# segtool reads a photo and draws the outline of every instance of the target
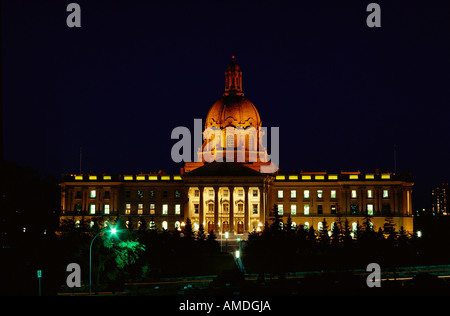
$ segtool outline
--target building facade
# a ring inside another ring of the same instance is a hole
[[[448,183],[442,183],[441,185],[437,187],[432,189],[432,211],[433,215],[448,215],[450,210],[450,192]]]
[[[64,175],[61,185],[62,194],[61,203],[61,220],[71,219],[76,223],[82,220],[94,223],[92,219],[98,219],[104,223],[121,217],[135,229],[146,224],[151,229],[182,229],[189,217],[196,231],[202,224],[206,232],[214,231],[219,234],[228,233],[245,236],[249,232],[260,230],[276,210],[286,224],[288,216],[295,226],[313,227],[320,230],[324,219],[332,226],[338,217],[351,223],[353,230],[368,214],[375,229],[383,226],[386,217],[392,217],[397,229],[401,227],[413,233],[412,202],[412,179],[407,175],[377,172],[373,173],[349,172],[332,173],[320,172],[302,172],[294,174],[279,174],[277,167],[272,173],[262,172],[262,168],[271,164],[262,140],[264,132],[259,114],[253,103],[245,97],[242,88],[242,73],[234,58],[225,72],[225,93],[210,109],[205,122],[204,141],[197,154],[197,162],[186,162],[179,175],[151,174],[127,175]],[[228,128],[233,128],[233,133],[228,133]]]

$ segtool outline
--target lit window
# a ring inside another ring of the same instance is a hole
[[[304,207],[304,215],[309,215],[310,209],[310,208],[309,204],[305,204]]]
[[[383,190],[383,198],[389,198],[389,190]]]
[[[175,215],[180,215],[181,213],[181,205],[179,204],[175,204]]]
[[[163,221],[162,224],[162,228],[163,230],[167,230],[168,229],[168,225],[167,221]]]
[[[110,204],[105,204],[104,207],[104,214],[110,214]]]
[[[258,195],[258,190],[253,190],[253,197],[257,197]]]
[[[322,199],[323,197],[323,190],[317,190],[317,195],[318,199]]]
[[[150,214],[153,215],[155,214],[155,205],[156,204],[152,203],[150,205]]]
[[[355,222],[353,222],[352,225],[352,231],[355,232],[357,231],[357,226],[359,225]]]
[[[322,222],[318,222],[318,231],[324,230],[323,229],[323,223]]]
[[[131,204],[127,203],[126,206],[125,214],[131,214]]]
[[[331,190],[331,199],[336,199],[336,190]]]
[[[283,215],[283,204],[278,204],[278,215]]]
[[[90,190],[90,198],[96,198],[96,190]]]
[[[176,230],[180,230],[180,223],[181,222],[177,221],[175,223],[175,228]]]
[[[373,216],[373,209],[374,205],[372,204],[367,204],[367,213],[369,216]]]
[[[139,215],[143,214],[143,204],[138,204],[138,213]]]
[[[168,204],[163,204],[162,207],[162,213],[163,215],[167,215],[168,213]]]
[[[291,190],[291,198],[296,198],[296,190]]]
[[[305,222],[304,225],[304,229],[309,229],[309,222]]]
[[[95,214],[95,204],[90,204],[89,211],[90,209],[90,214]]]
[[[199,228],[199,222],[195,221],[197,222],[194,222],[193,228],[194,230],[198,230]]]
[[[283,198],[283,190],[278,190],[278,198]]]
[[[373,191],[372,190],[368,190],[367,193],[367,197],[369,198],[373,198]]]
[[[296,208],[297,210],[296,206],[297,205],[291,205],[291,215],[296,215]]]
[[[336,205],[331,205],[331,211],[330,209],[331,214],[336,214]]]
[[[357,191],[356,190],[352,190],[351,193],[351,197],[353,198],[357,198]]]
[[[310,195],[310,191],[308,190],[304,190],[304,197],[305,199],[309,199]]]

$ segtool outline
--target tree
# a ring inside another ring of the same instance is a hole
[[[202,224],[200,224],[199,229],[197,233],[196,240],[199,242],[204,242],[206,239],[206,235]]]
[[[192,240],[194,236],[194,234],[192,224],[190,218],[187,218],[185,226],[183,229],[183,234],[185,238]]]

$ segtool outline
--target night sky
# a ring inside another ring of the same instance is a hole
[[[7,1],[1,2],[1,33],[3,128],[5,158],[25,166],[32,166],[42,174],[79,173],[79,150],[82,146],[82,172],[129,174],[156,172],[161,169],[170,174],[178,173],[183,164],[171,161],[170,150],[177,141],[170,138],[171,132],[176,126],[186,126],[193,132],[194,118],[205,119],[209,108],[223,94],[225,69],[234,55],[243,72],[243,91],[258,109],[264,127],[280,127],[280,166],[282,174],[296,171],[394,171],[394,144],[397,149],[397,172],[410,171],[415,179],[413,209],[426,207],[431,187],[450,180],[450,1],[376,1],[381,7],[381,28],[369,28],[366,24],[368,1],[208,1],[74,1],[81,6],[81,28],[69,28],[66,24],[68,1]]]

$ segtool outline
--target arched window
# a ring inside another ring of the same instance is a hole
[[[180,223],[181,222],[177,221],[175,223],[175,228],[176,230],[180,230]]]
[[[323,223],[322,222],[318,222],[318,229],[320,232],[323,228]]]
[[[304,225],[304,229],[309,229],[310,224],[308,223],[310,222],[305,222]]]
[[[167,221],[163,221],[162,224],[162,228],[163,230],[167,230],[168,228],[168,222]]]

